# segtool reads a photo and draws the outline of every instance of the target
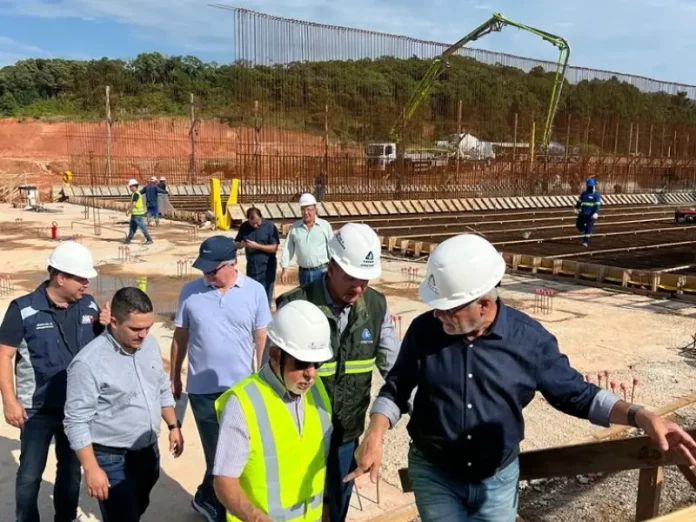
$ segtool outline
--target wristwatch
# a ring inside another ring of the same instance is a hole
[[[177,423],[169,424],[168,427],[169,431],[171,431],[174,429],[180,429],[181,427],[181,423],[178,419],[176,422]]]
[[[642,409],[642,406],[633,404],[629,409],[627,413],[627,421],[629,425],[635,427],[639,427],[636,421],[636,415],[638,411]]]

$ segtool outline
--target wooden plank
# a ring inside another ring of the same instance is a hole
[[[651,522],[693,522],[696,518],[696,506],[691,507],[671,513],[655,519]]]
[[[636,522],[639,522],[652,519],[658,516],[661,492],[664,476],[663,467],[655,467],[657,468],[642,469],[639,475],[638,494],[636,510]]]
[[[520,478],[524,480],[579,475],[590,473],[609,473],[633,469],[646,469],[670,465],[686,464],[685,457],[675,452],[662,453],[656,445],[645,436],[626,439],[582,444],[523,452],[520,456]],[[696,435],[696,429],[688,430],[692,437]]]
[[[394,215],[399,214],[399,213],[394,203],[394,201],[384,201],[384,206],[386,209],[389,215]]]
[[[696,473],[694,472],[694,468],[692,468],[687,465],[679,465],[678,468],[685,478],[696,491]]]

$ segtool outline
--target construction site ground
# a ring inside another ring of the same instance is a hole
[[[634,401],[654,408],[696,391],[696,306],[688,303],[664,300],[512,275],[505,278],[500,293],[505,302],[534,316],[557,337],[560,346],[574,367],[597,383],[597,374],[608,371],[620,395],[623,382],[630,397],[632,379],[639,378]],[[92,251],[101,276],[91,284],[99,302],[109,299],[114,290],[125,285],[142,284],[144,276],[159,319],[151,332],[160,342],[165,367],[169,369],[169,350],[173,329],[171,319],[182,283],[194,276],[189,263],[195,258],[200,241],[216,232],[194,232],[190,225],[163,221],[151,229],[155,243],[146,247],[140,234],[126,253],[121,242],[127,229],[126,214],[100,210],[101,236],[95,236],[91,218],[85,221],[82,206],[52,204],[41,214],[0,205],[0,274],[8,274],[12,282],[11,294],[0,297],[2,315],[12,298],[36,287],[45,277],[47,256],[57,243],[48,239],[47,230],[55,220],[60,238],[67,239],[76,234]],[[629,521],[634,515],[638,473],[628,472],[606,477],[584,477],[520,484],[520,515],[527,521]],[[166,434],[161,437],[162,472],[144,521],[192,522],[201,519],[190,511],[190,501],[204,471],[204,459],[190,410],[184,420],[185,451],[181,459],[173,459],[166,450]],[[366,479],[358,482],[360,497],[354,496],[349,520],[358,522],[396,511],[413,502],[413,496],[400,493],[398,469],[404,466],[409,442],[405,419],[387,435],[382,480],[378,489]],[[602,428],[554,411],[539,394],[525,410],[526,432],[523,450],[571,444]],[[389,258],[383,260],[383,277],[372,284],[386,294],[402,336],[415,316],[428,310],[418,299],[417,284],[425,269],[424,264]],[[0,522],[11,522],[14,510],[14,480],[19,454],[19,431],[0,420]],[[667,472],[661,512],[667,512],[696,501],[696,496],[682,477]],[[55,459],[50,454],[40,497],[41,514],[47,521],[52,515],[52,485],[55,475]],[[555,290],[553,310],[545,314],[535,308],[535,290],[541,286]],[[101,520],[96,503],[83,493],[80,504],[86,520]],[[691,427],[696,423],[696,409],[684,408],[676,416]],[[605,222],[625,220],[629,216],[605,212],[602,217]],[[375,373],[373,392],[377,393],[383,380]],[[644,216],[661,208],[632,209]],[[572,213],[566,221],[552,220],[552,225],[573,224]],[[672,210],[664,209],[665,226],[678,226],[668,223]],[[696,228],[680,232],[696,239]],[[596,239],[611,245],[624,239]],[[276,296],[291,287],[277,285]],[[577,248],[576,242],[569,242],[567,248]],[[554,211],[537,212],[552,217]],[[513,239],[512,231],[502,237]],[[240,255],[242,271],[246,260]]]

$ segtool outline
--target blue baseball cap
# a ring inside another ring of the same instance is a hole
[[[236,254],[237,248],[233,239],[228,237],[219,235],[208,238],[200,245],[198,257],[193,264],[193,267],[205,273],[214,271],[222,262],[229,261],[236,259]]]

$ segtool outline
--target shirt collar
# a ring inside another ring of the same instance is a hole
[[[350,309],[352,306],[352,304],[348,304],[343,307],[341,307],[336,303],[332,297],[328,288],[327,279],[327,274],[325,273],[322,278],[322,284],[324,295],[325,303],[330,307],[332,311],[337,312],[343,312]]]
[[[259,371],[259,377],[268,383],[271,387],[281,398],[288,399],[292,399],[286,387],[276,375],[273,371],[270,365],[270,362],[267,362]]]
[[[497,311],[496,316],[488,331],[487,335],[495,336],[501,339],[505,338],[509,329],[509,315],[508,308],[499,297],[497,301]]]
[[[137,350],[132,353],[127,352],[120,344],[110,333],[108,326],[104,331],[103,335],[104,335],[111,345],[114,350],[126,356],[134,356]]]
[[[78,302],[70,303],[65,307],[61,307],[56,304],[50,297],[47,291],[49,281],[45,281],[39,286],[35,295],[37,299],[34,304],[39,306],[35,306],[35,308],[43,310],[66,310],[70,308]]]

